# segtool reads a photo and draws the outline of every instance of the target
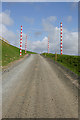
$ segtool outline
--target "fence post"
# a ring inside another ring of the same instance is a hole
[[[25,53],[26,55],[27,47],[27,36],[26,34],[26,38],[25,47]]]
[[[57,60],[57,52],[55,52],[55,63]]]
[[[21,25],[21,29],[20,38],[20,56],[22,56],[22,27]]]
[[[60,53],[62,56],[62,21],[60,24]]]

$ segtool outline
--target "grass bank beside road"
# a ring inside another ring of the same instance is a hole
[[[80,64],[79,59],[80,61],[80,56],[67,55],[63,55],[57,54],[57,62],[61,64],[67,68],[69,69],[76,74],[80,76]],[[43,55],[54,60],[55,62],[55,54],[49,53],[50,54],[46,53],[41,54]]]
[[[21,58],[24,57],[25,53],[25,50],[22,50],[22,56],[20,56],[19,52],[20,54],[20,52],[19,48],[18,48],[7,43],[3,41],[2,42],[2,66],[4,66],[8,65],[8,63],[12,62]],[[27,51],[26,54],[36,54],[33,52]]]

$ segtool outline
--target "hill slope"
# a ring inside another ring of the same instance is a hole
[[[9,44],[2,40],[2,66],[5,66],[9,63],[15,61],[13,60],[17,60],[21,58],[25,55],[25,50],[22,50],[22,56],[20,56],[19,52],[20,52],[19,48],[16,47]],[[33,52],[27,51],[26,54],[36,54]],[[0,39],[0,41],[1,41],[1,40]]]

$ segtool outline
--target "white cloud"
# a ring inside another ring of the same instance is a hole
[[[28,50],[38,52],[38,53],[43,52],[47,52],[48,50],[48,37],[49,35],[50,47],[50,52],[55,53],[55,52],[60,53],[60,28],[52,26],[52,31],[49,31],[50,27],[50,26],[49,24],[49,28],[47,24],[46,23],[47,27],[43,26],[46,31],[46,27],[48,31],[48,36],[45,36],[42,40],[34,41],[30,41],[28,37],[27,44],[27,46]],[[66,54],[78,54],[78,33],[76,32],[70,32],[67,30],[63,28],[63,53]],[[20,34],[17,30],[15,35],[14,32],[8,30],[5,26],[6,25],[2,25],[3,31],[3,37],[6,39],[12,44],[18,47],[20,46]],[[27,34],[23,33],[23,46],[22,44],[23,49],[25,49],[25,45],[26,35]],[[6,34],[7,33],[9,34]]]
[[[36,37],[41,36],[42,32],[41,31],[39,32],[35,32],[34,34]]]
[[[38,52],[47,52],[48,48],[47,49],[48,45],[48,37],[49,35],[50,45],[50,52],[55,53],[55,52],[60,53],[60,28],[56,27],[53,26],[52,21],[55,21],[55,19],[52,19],[55,17],[49,17],[47,18],[42,20],[43,30],[43,31],[47,32],[47,36],[43,36],[45,37],[41,40],[35,41],[31,41],[28,39],[27,43],[28,47],[27,45],[28,50]],[[76,32],[71,32],[66,29],[63,28],[63,53],[66,54],[78,54],[78,33]],[[2,25],[2,35],[5,39],[9,41],[9,43],[18,47],[20,46],[20,33],[17,29],[16,32],[16,34],[13,32],[7,29],[6,25],[10,25],[13,23],[9,24],[6,24],[4,21],[4,24],[0,24],[0,29]],[[23,33],[23,46],[22,44],[23,49],[25,49],[25,45],[26,35],[27,34]],[[11,18],[10,15],[10,13],[8,13],[9,18]],[[0,36],[1,34],[1,28],[0,30]]]
[[[57,17],[55,16],[51,16],[46,19],[49,20],[51,22],[53,22],[57,20]]]
[[[2,24],[10,26],[11,25],[14,23],[11,17],[10,16],[10,11],[6,10],[8,11],[2,12],[0,14],[0,24],[2,21]]]
[[[34,23],[34,18],[32,18],[24,17],[24,20],[29,23],[32,24]]]
[[[6,26],[2,24],[0,24],[0,28],[3,28],[1,29],[0,30],[0,36],[1,36],[7,40],[8,40],[10,44],[14,44],[15,39],[16,41],[16,37],[15,33],[9,30],[8,30]]]
[[[71,22],[72,20],[72,16],[67,16],[67,19],[66,17],[67,22]]]
[[[43,24],[44,23],[47,22],[47,23],[51,22],[55,22],[57,19],[57,17],[55,16],[51,16],[49,17],[45,18],[47,19],[42,19]]]
[[[78,32],[71,32],[64,28],[63,29],[63,53],[66,54],[78,54]],[[49,22],[48,24],[46,20],[46,22],[42,21],[44,30],[47,31],[48,34],[50,38],[50,52],[56,53],[55,52],[61,53],[60,52],[60,28],[56,27],[55,27]]]
[[[65,53],[68,54],[66,53],[71,54],[78,54],[78,32],[68,32],[68,31],[65,33],[63,33],[63,49],[64,53]]]
[[[76,32],[72,32],[74,33],[69,33],[69,35],[67,36],[68,33],[64,33],[63,42],[63,53],[66,54],[72,54],[77,55],[78,53],[78,35],[77,34],[79,33]],[[36,52],[47,52],[48,50],[48,40],[47,36],[45,37],[44,37],[42,41],[38,40],[40,41],[34,41],[32,44],[32,50]],[[53,36],[50,36],[50,43],[49,44],[50,48],[50,52],[55,53],[56,51],[59,55],[60,51],[60,40],[59,36],[56,35],[54,39],[53,37],[54,35],[53,33]]]
[[[33,51],[37,52],[41,52],[46,51],[47,47],[47,45],[48,39],[46,35],[43,39],[44,40],[39,41],[41,40],[35,41],[32,43],[32,47]]]
[[[10,16],[11,14],[9,10],[7,10],[5,11],[0,13],[0,29],[1,27],[0,32],[0,36],[4,37],[4,38],[10,42],[12,44],[14,44],[14,39],[15,41],[16,35],[13,33],[15,32],[11,32],[13,31],[7,29],[7,26],[13,25],[14,22]]]

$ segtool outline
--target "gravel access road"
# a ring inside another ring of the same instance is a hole
[[[11,69],[3,73],[2,78],[2,114],[3,118],[78,118],[78,90],[77,88],[67,76],[60,70],[56,64],[52,63],[42,56],[38,54],[34,54],[36,55],[31,55],[22,60],[23,61],[18,64],[17,64]]]

